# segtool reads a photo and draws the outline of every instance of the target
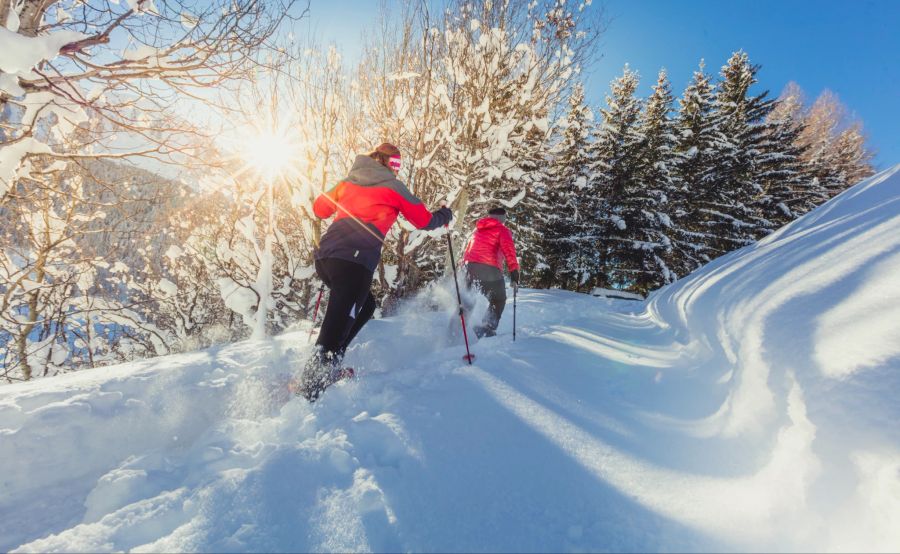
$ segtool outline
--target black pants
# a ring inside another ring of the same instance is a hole
[[[351,342],[374,313],[377,304],[370,291],[373,273],[364,266],[356,263],[336,258],[317,259],[314,266],[319,277],[330,290],[330,294],[324,318],[316,344],[322,347],[323,354],[332,359],[340,359]]]
[[[466,284],[471,288],[473,287],[480,291],[486,296],[489,303],[489,308],[480,326],[476,326],[476,332],[480,335],[485,331],[492,333],[496,331],[498,325],[506,304],[506,298],[505,284],[503,280],[484,280],[480,278],[477,271],[466,271]]]

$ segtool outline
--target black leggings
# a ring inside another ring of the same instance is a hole
[[[317,259],[314,266],[319,277],[330,290],[328,304],[316,344],[322,347],[323,354],[338,358],[342,357],[350,343],[375,312],[376,302],[370,291],[373,273],[364,266],[356,263],[336,258]]]
[[[484,330],[496,331],[506,303],[506,298],[505,282],[502,280],[496,280],[484,281],[480,279],[471,271],[467,271],[466,276],[466,280],[467,284],[470,288],[474,287],[481,292],[487,297],[489,303],[489,307],[480,326]],[[471,310],[471,305],[466,309]]]

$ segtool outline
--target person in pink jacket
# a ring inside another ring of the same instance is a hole
[[[520,275],[516,251],[511,231],[505,226],[506,210],[500,206],[490,210],[487,216],[476,222],[476,229],[466,248],[463,258],[466,271],[466,279],[469,286],[478,288],[489,300],[489,309],[482,323],[473,327],[478,338],[494,336],[506,303],[506,295],[502,269],[504,261],[509,272],[512,285],[518,287]]]

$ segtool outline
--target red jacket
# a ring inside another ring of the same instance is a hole
[[[500,221],[492,217],[485,217],[477,222],[475,232],[466,248],[463,261],[490,265],[502,270],[504,257],[509,271],[513,271],[519,269],[515,248],[511,231]]]
[[[316,259],[327,258],[337,258],[361,264],[374,271],[381,257],[381,249],[385,236],[400,213],[418,229],[433,230],[450,222],[450,210],[442,209],[433,213],[398,180],[391,171],[368,156],[360,155],[356,159],[348,177],[330,190],[318,196],[314,201],[313,210],[317,217],[324,219],[336,214],[335,218],[323,236],[315,253]]]
[[[318,196],[313,205],[315,216],[325,219],[336,213],[335,222],[351,217],[374,226],[382,236],[385,236],[401,212],[416,228],[425,228],[432,220],[433,214],[416,198],[392,186],[362,185],[347,181],[341,181],[338,185],[327,192]]]

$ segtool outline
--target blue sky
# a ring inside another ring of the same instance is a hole
[[[833,90],[856,116],[863,120],[872,147],[877,151],[876,164],[880,169],[900,163],[900,0],[735,0],[729,1],[595,0],[594,7],[603,7],[609,18],[608,30],[601,39],[600,58],[586,73],[587,97],[594,105],[602,104],[610,80],[620,74],[625,62],[642,75],[642,95],[647,95],[660,67],[667,68],[676,96],[684,88],[701,58],[705,58],[708,72],[716,73],[733,51],[744,49],[754,63],[761,65],[759,90],[769,89],[776,96],[788,81],[797,81],[812,102],[824,88]],[[359,51],[358,38],[376,19],[377,0],[311,0],[309,20],[300,24],[304,31],[313,31],[326,41],[333,42],[351,58]]]

